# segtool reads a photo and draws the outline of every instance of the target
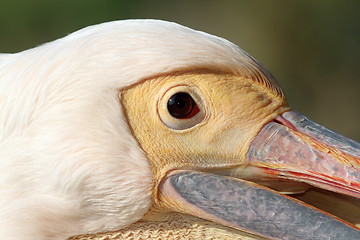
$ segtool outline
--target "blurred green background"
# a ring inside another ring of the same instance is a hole
[[[287,0],[259,0],[255,1],[235,0],[170,0],[164,1],[154,0],[150,1],[140,0],[27,0],[2,0],[0,4],[0,52],[17,52],[66,35],[85,26],[112,20],[135,18],[153,18],[174,21],[190,27],[224,37],[237,44],[265,65],[279,81],[287,95],[290,105],[312,119],[355,140],[360,141],[360,72],[360,0],[320,0],[316,1],[308,0],[295,1]]]

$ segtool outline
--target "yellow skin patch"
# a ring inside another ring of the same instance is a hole
[[[157,205],[158,185],[169,171],[179,169],[196,169],[201,170],[234,167],[246,163],[246,154],[253,139],[264,124],[270,121],[275,117],[289,109],[285,99],[267,88],[256,81],[231,74],[205,71],[182,73],[157,77],[143,82],[123,91],[120,96],[131,130],[150,161],[154,175],[154,201]],[[198,105],[200,112],[191,119],[177,119],[168,114],[167,103],[170,97],[177,92],[186,92],[190,94]],[[172,129],[175,127],[186,126],[183,130]]]

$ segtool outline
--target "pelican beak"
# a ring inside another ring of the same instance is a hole
[[[280,115],[263,127],[252,143],[247,154],[248,164],[263,169],[263,181],[274,179],[292,180],[305,183],[320,188],[360,198],[360,144],[352,140],[338,134],[308,119],[296,111],[289,111]]]
[[[296,111],[289,111],[280,115],[270,122],[264,125],[251,144],[247,154],[247,163],[239,167],[231,168],[231,171],[218,170],[213,172],[237,176],[236,178],[209,173],[185,170],[172,172],[162,184],[160,190],[160,199],[172,209],[203,218],[259,236],[271,239],[359,239],[360,231],[354,226],[338,218],[304,203],[254,182],[267,183],[268,187],[276,182],[275,187],[287,189],[293,180],[298,189],[306,189],[303,183],[354,197],[360,198],[360,144],[311,121]],[[237,177],[247,178],[252,182]]]

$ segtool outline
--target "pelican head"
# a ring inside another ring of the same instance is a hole
[[[280,87],[270,73],[248,54],[227,40],[169,22],[154,20],[127,20],[111,22],[85,28],[66,37],[20,53],[3,55],[0,59],[0,197],[0,233],[8,239],[64,239],[74,235],[122,229],[154,213],[179,212],[211,221],[228,227],[271,239],[360,239],[360,232],[355,226],[284,194],[304,192],[312,186],[360,199],[360,145],[313,122],[290,108]]]

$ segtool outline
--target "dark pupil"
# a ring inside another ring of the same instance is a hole
[[[184,118],[189,118],[193,116],[194,110],[197,106],[192,97],[187,93],[183,92],[180,92],[175,94],[168,100],[167,107],[170,114],[174,117],[179,119]]]

